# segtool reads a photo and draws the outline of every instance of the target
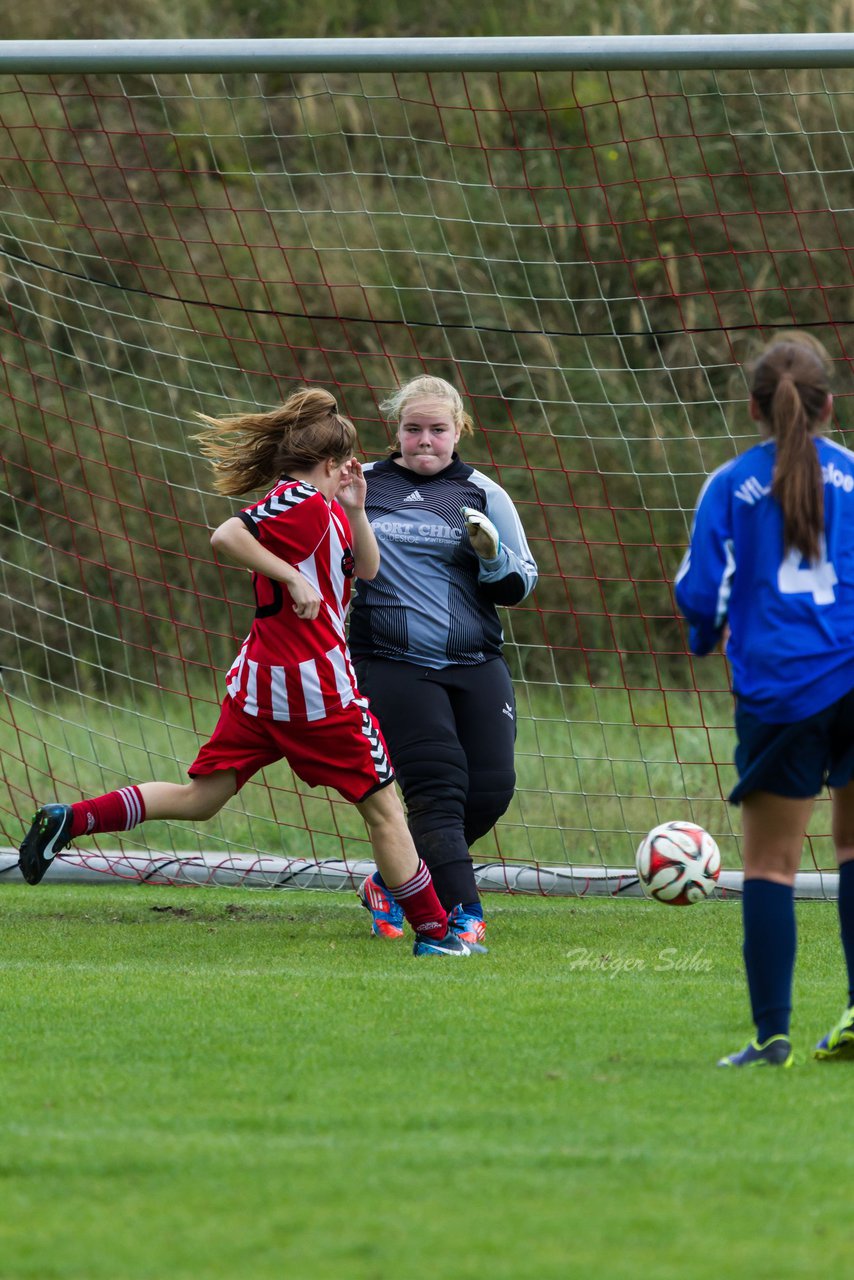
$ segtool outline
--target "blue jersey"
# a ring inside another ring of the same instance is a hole
[[[691,651],[702,655],[714,647],[726,622],[731,629],[726,652],[732,671],[734,691],[744,707],[766,723],[789,723],[819,712],[854,688],[854,453],[820,437],[815,441],[824,481],[825,532],[819,559],[810,564],[796,550],[784,555],[782,510],[771,494],[775,449],[773,439],[761,443],[715,471],[704,485],[697,504],[689,548],[677,573],[675,589],[677,603],[690,624]]]
[[[390,459],[364,467],[367,486],[366,512],[381,551],[380,569],[374,580],[356,580],[351,612],[349,643],[353,658],[376,657],[404,660],[437,670],[451,664],[474,665],[501,653],[503,636],[496,605],[516,605],[534,588],[538,573],[515,507],[506,492],[492,480],[455,457],[451,463],[433,476],[421,476]],[[485,514],[498,529],[501,545],[494,560],[480,560],[470,545],[461,508],[471,507]]]

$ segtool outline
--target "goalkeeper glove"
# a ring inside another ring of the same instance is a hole
[[[498,554],[501,547],[500,535],[497,528],[486,515],[473,508],[465,507],[461,511],[470,542],[477,555],[482,559],[494,559]]]

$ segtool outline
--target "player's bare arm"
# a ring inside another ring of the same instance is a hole
[[[230,517],[214,531],[211,537],[211,544],[218,555],[223,554],[242,567],[284,584],[292,599],[294,612],[301,618],[312,620],[318,616],[322,602],[320,596],[308,580],[294,567],[263,546],[249,531],[239,517]]]
[[[342,483],[335,496],[346,512],[352,532],[356,576],[365,580],[372,580],[379,570],[380,556],[378,545],[365,511],[367,487],[360,462],[353,457],[342,471]]]

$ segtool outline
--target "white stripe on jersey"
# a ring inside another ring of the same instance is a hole
[[[258,662],[247,658],[246,663],[248,671],[243,707],[244,712],[251,716],[257,716],[259,710],[257,698],[257,682]]]
[[[296,567],[302,576],[306,578],[315,590],[322,596],[314,553],[309,557],[298,563]]]
[[[343,600],[346,580],[343,570],[343,558],[346,545],[342,527],[332,511],[330,511],[329,540],[329,566],[334,598],[337,603]],[[329,604],[328,611],[331,620],[342,640],[345,640],[345,616],[343,612]]]
[[[226,685],[227,692],[230,697],[234,698],[239,694],[248,641],[248,637],[244,642],[229,671],[227,676]]]
[[[336,686],[341,702],[342,707],[349,705],[355,698],[353,686],[355,682],[351,675],[352,670],[342,649],[336,647],[329,650],[326,655],[333,668]]]
[[[245,509],[247,515],[256,525],[263,520],[273,518],[282,513],[291,510],[303,501],[316,495],[319,491],[309,484],[301,483],[286,488],[278,494],[271,493],[264,499],[250,508]]]
[[[292,531],[300,550],[295,554],[306,558],[289,561],[320,596],[323,606],[316,625],[292,619],[291,602],[283,591],[279,609],[256,611],[256,621],[226,675],[226,688],[236,707],[251,717],[279,722],[323,720],[360,699],[346,641],[346,608],[351,586],[345,572],[345,552],[349,545],[347,516],[335,510],[312,485],[285,485],[280,493],[272,494],[243,513],[270,542],[275,555],[279,537],[276,521],[290,522],[300,504],[310,498],[307,526],[312,536],[300,539],[298,524]],[[292,546],[287,524],[281,528],[282,546]]]
[[[284,668],[280,666],[270,667],[272,718],[278,721],[286,721],[290,720],[289,706]]]
[[[345,621],[339,612],[327,603],[327,611],[332,625],[336,633],[340,637],[342,644],[346,641]]]
[[[299,670],[306,710],[306,719],[310,721],[326,718],[326,709],[322,694],[320,681],[315,660],[311,659],[299,664]]]

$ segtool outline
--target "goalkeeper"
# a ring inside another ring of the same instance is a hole
[[[688,551],[676,577],[676,600],[690,623],[690,646],[697,655],[711,651],[728,625],[727,651],[735,694],[736,762],[739,780],[729,800],[742,806],[744,878],[743,895],[744,958],[756,1037],[747,1047],[720,1060],[723,1067],[790,1066],[792,1059],[789,1027],[796,946],[794,882],[815,797],[826,784],[831,788],[834,844],[839,865],[838,917],[848,972],[848,1007],[839,1022],[814,1048],[817,1059],[854,1058],[854,588],[854,454],[822,436],[832,410],[823,349],[810,339],[796,334],[793,340],[776,342],[759,359],[752,374],[750,411],[766,439],[715,471],[700,494]]]
[[[366,512],[380,549],[380,569],[372,580],[356,578],[348,637],[360,684],[382,726],[405,799],[410,829],[418,852],[431,871],[438,896],[450,915],[450,926],[463,941],[481,944],[486,928],[469,848],[492,829],[511,801],[515,785],[514,758],[516,715],[513,685],[502,651],[503,634],[496,607],[517,605],[533,590],[538,572],[513,502],[501,487],[458,457],[457,444],[473,427],[455,387],[440,378],[424,376],[406,383],[381,407],[397,428],[390,458],[365,466]],[[362,884],[359,896],[372,915],[372,929],[377,936],[400,937],[402,922],[398,905],[377,873]]]

